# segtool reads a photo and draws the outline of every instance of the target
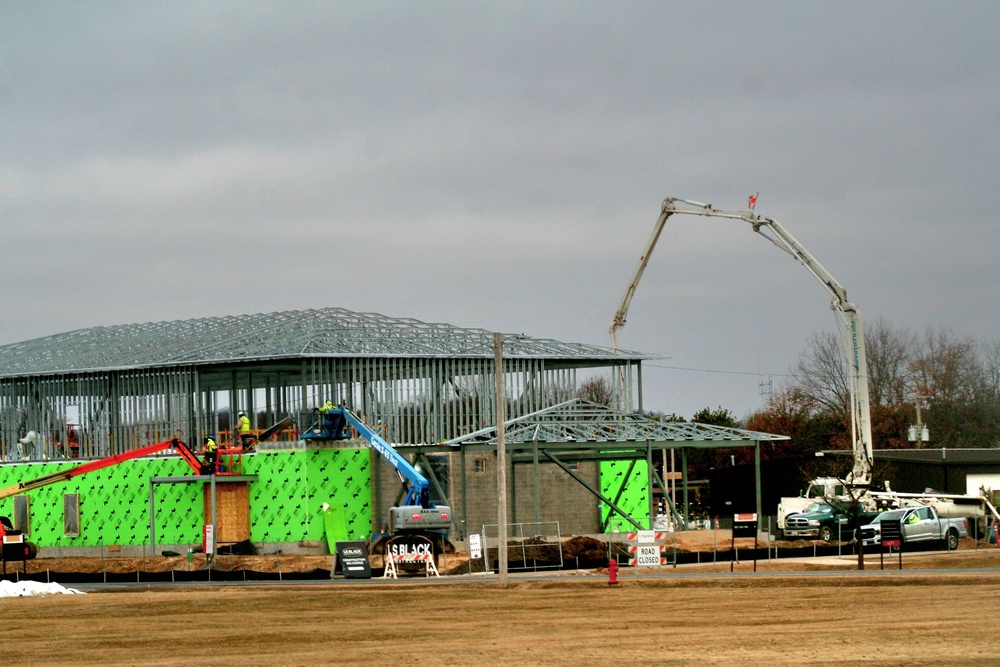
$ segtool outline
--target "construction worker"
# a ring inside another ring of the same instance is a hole
[[[241,445],[245,451],[249,450],[255,437],[250,432],[251,428],[249,419],[243,411],[238,412],[238,419],[236,427],[236,430],[239,434]]]
[[[322,414],[327,414],[334,409],[334,405],[331,400],[327,400],[324,405],[319,408],[319,412]]]
[[[211,436],[207,436],[204,441],[204,457],[203,474],[214,474],[216,471],[217,449],[218,449],[215,439]]]

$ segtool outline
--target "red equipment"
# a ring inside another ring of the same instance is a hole
[[[81,464],[75,467],[46,475],[10,486],[0,490],[0,499],[9,497],[51,484],[67,481],[74,477],[126,461],[153,454],[170,449],[174,449],[196,474],[209,474],[214,471],[207,470],[194,452],[185,443],[175,438],[169,440],[113,455],[105,458]],[[232,470],[224,474],[238,474]],[[226,454],[230,452],[224,451],[220,453]]]

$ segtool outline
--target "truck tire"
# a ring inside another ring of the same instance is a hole
[[[832,527],[828,526],[821,526],[819,530],[819,539],[825,543],[833,542],[833,535],[834,535]]]
[[[957,530],[952,528],[947,531],[947,533],[945,541],[946,547],[948,551],[952,551],[957,550],[959,542],[959,534]]]

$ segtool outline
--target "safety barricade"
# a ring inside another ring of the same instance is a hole
[[[663,556],[665,545],[663,544],[666,534],[660,531],[648,531],[644,530],[627,534],[630,544],[628,548],[629,557],[629,566],[634,567],[659,567],[668,563],[668,559]]]
[[[384,557],[384,567],[383,578],[387,578],[398,579],[398,564],[403,563],[415,563],[423,566],[424,576],[440,576],[436,566],[433,554],[419,553],[412,553],[396,554],[386,553]]]

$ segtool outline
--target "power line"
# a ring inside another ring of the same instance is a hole
[[[763,376],[776,377],[796,377],[790,374],[766,373],[707,369],[662,365],[660,364],[646,363],[642,365],[647,368],[648,366],[665,369],[707,373],[742,375],[759,377]]]

